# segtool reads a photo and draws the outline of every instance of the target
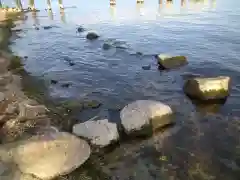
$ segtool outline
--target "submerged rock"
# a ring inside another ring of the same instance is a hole
[[[84,28],[81,26],[77,28],[77,30],[80,34],[80,32],[84,32],[85,30],[85,28]]]
[[[183,88],[185,93],[191,98],[207,101],[205,100],[217,100],[226,99],[229,94],[230,78],[231,77],[223,76],[218,76],[220,77],[204,78],[196,78],[188,79],[185,83]]]
[[[59,82],[56,80],[51,80],[51,82],[50,80],[51,84],[57,84]]]
[[[112,45],[109,43],[105,42],[102,47],[104,50],[108,50],[111,49]]]
[[[88,40],[94,40],[99,38],[99,35],[94,32],[89,32],[86,37]]]
[[[65,83],[61,85],[61,87],[66,88],[70,87],[72,84],[70,83]]]
[[[83,105],[84,109],[89,109],[90,108],[94,109],[99,108],[102,104],[102,103],[96,100],[91,100],[83,102]]]
[[[162,103],[158,101],[148,100],[138,100],[136,101],[131,103],[126,106],[121,110],[120,115],[121,119],[121,123],[127,135],[132,133],[138,135],[148,135],[152,133],[153,131],[157,129],[173,123],[172,118],[169,116],[173,114],[172,110],[169,106]]]
[[[101,147],[105,147],[109,145],[114,142],[118,141],[119,137],[117,126],[115,123],[112,123],[107,120],[107,119],[103,119],[105,120],[89,121],[83,123],[77,124],[73,126],[73,133],[78,136],[88,139],[92,145],[98,146]]]
[[[1,157],[17,165],[21,172],[25,174],[29,174],[33,175],[38,178],[43,179],[51,179],[57,176],[62,175],[69,173],[77,168],[85,162],[89,158],[91,151],[89,146],[87,142],[76,137],[68,133],[64,132],[59,132],[57,133],[52,133],[45,135],[34,136],[27,140],[19,141],[9,144],[5,144],[2,148],[0,153]],[[5,156],[6,154],[8,157],[7,159]]]
[[[145,70],[150,70],[151,69],[151,65],[145,65],[147,66],[142,66],[142,69]]]
[[[161,55],[156,55],[157,61],[158,59],[158,64],[160,69],[170,69],[179,67],[187,64],[188,62],[187,63],[187,58],[184,56],[172,56],[164,54],[159,54]]]
[[[43,29],[47,30],[52,28],[52,26],[43,26]]]

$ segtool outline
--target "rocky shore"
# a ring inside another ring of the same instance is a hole
[[[9,41],[12,34],[11,28],[14,27],[13,21],[9,18],[1,15],[1,34],[0,73],[0,121],[1,125],[0,134],[1,134],[0,139],[1,143],[0,148],[0,179],[5,180],[16,180],[51,179],[61,175],[64,175],[69,173],[76,169],[88,159],[91,153],[90,147],[86,141],[68,133],[59,131],[57,127],[51,126],[51,119],[47,114],[48,110],[45,106],[30,98],[23,92],[22,85],[22,80],[21,76],[15,73],[23,70],[20,59],[16,56],[14,56],[8,48]]]

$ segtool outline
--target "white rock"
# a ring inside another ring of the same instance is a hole
[[[73,128],[73,133],[78,136],[88,139],[92,145],[95,145],[100,147],[104,147],[111,144],[113,142],[118,140],[119,138],[119,136],[117,126],[115,123],[108,122],[107,118],[103,120],[101,120],[93,121],[93,120],[78,124],[74,125]]]
[[[157,101],[149,100],[138,100],[136,101],[131,103],[126,106],[122,109],[120,113],[121,119],[121,123],[124,129],[127,134],[139,132],[141,134],[148,134],[152,131],[159,128],[172,123],[172,118],[168,117],[173,113],[171,108],[169,106]]]
[[[218,76],[220,77],[204,78],[193,78],[186,81],[184,85],[184,91],[188,96],[202,100],[225,99],[229,94],[230,81],[230,77],[224,76]]]
[[[69,173],[77,168],[85,162],[89,158],[90,154],[90,148],[87,142],[76,137],[68,133],[64,132],[60,132],[39,136],[34,136],[28,140],[19,141],[12,143],[16,146],[10,150],[12,156],[13,161],[24,174],[31,174],[41,179],[51,179],[57,176],[62,175]],[[13,145],[9,146],[12,147]]]

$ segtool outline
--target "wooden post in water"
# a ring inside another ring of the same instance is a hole
[[[18,10],[22,10],[23,8],[21,1],[22,0],[15,0],[15,3]]]
[[[58,0],[58,2],[60,9],[64,9],[63,5],[62,0]]]
[[[48,5],[47,10],[52,10],[51,5],[51,0],[47,0],[47,7]]]
[[[29,7],[31,10],[35,10],[35,4],[34,0],[29,0]]]
[[[181,5],[182,7],[186,5],[186,0],[181,0]]]
[[[112,6],[116,5],[116,0],[110,0],[110,6]]]
[[[137,0],[137,4],[143,4],[144,2],[144,0]]]

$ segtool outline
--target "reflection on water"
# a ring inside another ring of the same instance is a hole
[[[63,23],[67,23],[66,22],[65,12],[64,9],[60,9],[61,22]]]
[[[134,140],[127,142],[122,142],[120,146],[109,153],[105,153],[100,159],[96,159],[96,162],[101,163],[102,171],[106,172],[113,179],[153,180],[158,179],[200,180],[219,179],[238,180],[239,166],[239,154],[240,80],[240,51],[239,46],[240,8],[240,1],[230,0],[218,0],[216,5],[216,1],[212,0],[207,1],[179,0],[145,0],[144,4],[137,4],[136,1],[122,0],[117,1],[117,5],[109,7],[109,0],[91,3],[75,0],[63,2],[65,7],[76,5],[78,8],[67,8],[60,10],[57,1],[51,3],[54,14],[54,20],[49,20],[46,11],[29,14],[34,20],[35,24],[47,25],[53,28],[36,30],[31,28],[32,22],[28,20],[21,27],[26,30],[26,35],[13,44],[13,49],[21,55],[30,57],[24,61],[26,70],[35,76],[39,76],[45,80],[48,85],[48,92],[51,98],[74,100],[96,100],[101,102],[102,106],[96,109],[83,111],[73,115],[78,119],[84,121],[96,115],[102,118],[108,118],[115,122],[119,122],[119,108],[134,100],[141,99],[150,99],[159,100],[171,106],[176,113],[176,130],[165,129],[166,136],[161,133],[145,140]],[[192,101],[183,94],[182,87],[186,78],[202,76],[217,76],[226,75],[231,76],[233,88],[225,104],[202,104]],[[153,56],[159,53],[181,54],[188,57],[189,65],[178,69],[169,71],[159,71]],[[83,26],[86,31],[95,31],[101,36],[98,40],[89,42],[85,39],[86,33],[76,33],[76,27]],[[72,85],[62,89],[62,85],[67,83]],[[150,66],[149,70],[143,70],[142,66]],[[106,49],[102,49],[105,42],[109,43]],[[56,80],[58,84],[50,84],[51,80]],[[156,16],[159,7],[161,16]]]
[[[47,10],[48,14],[50,20],[53,20],[53,14],[52,10],[49,9]]]
[[[110,5],[109,11],[110,9],[110,14],[113,20],[115,19],[116,15],[116,5]]]
[[[39,22],[38,13],[36,11],[32,11],[31,13],[32,17],[32,19],[35,25],[39,25],[40,23]]]
[[[142,15],[140,16],[144,15],[144,3],[142,3],[144,1],[139,1],[140,3],[136,3],[136,9],[137,15]]]

